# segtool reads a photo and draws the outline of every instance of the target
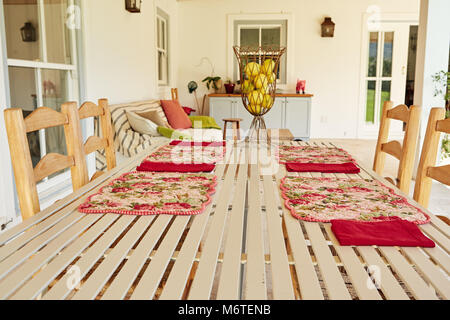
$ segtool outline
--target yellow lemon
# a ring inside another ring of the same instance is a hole
[[[268,94],[265,94],[263,100],[262,105],[261,103],[262,108],[269,109],[271,109],[274,103],[272,96]]]
[[[274,83],[276,81],[276,77],[275,73],[271,73],[273,74],[267,76],[268,82],[270,84]]]
[[[255,62],[251,62],[247,64],[244,70],[249,79],[250,79],[257,76],[260,72],[261,68],[260,64],[259,64]]]
[[[248,94],[248,97],[250,105],[255,106],[260,105],[263,101],[264,97],[262,93],[260,91],[256,90],[255,90]]]
[[[245,80],[243,83],[242,88],[242,92],[245,93],[249,93],[253,91],[254,90],[254,86],[252,82],[249,80]]]
[[[261,74],[254,79],[254,84],[257,89],[260,89],[264,87],[267,87],[268,83],[267,75]]]
[[[268,75],[272,74],[275,68],[275,62],[271,59],[266,59],[263,64],[261,68],[261,72],[267,75]]]
[[[269,92],[269,87],[266,83],[264,86],[258,89],[258,91],[260,91],[264,96],[264,94],[268,94]]]

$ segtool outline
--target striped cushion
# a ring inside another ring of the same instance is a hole
[[[157,110],[163,120],[168,121],[160,104],[160,100],[146,100],[148,101],[143,101],[127,103],[109,106],[114,130],[114,138],[116,150],[126,157],[131,157],[136,155],[143,151],[147,148],[151,146],[155,138],[148,135],[138,133],[133,130],[130,125],[125,111],[138,112],[144,112],[153,110]],[[97,170],[104,170],[106,166],[104,155],[99,152],[97,154],[97,162],[96,164]]]

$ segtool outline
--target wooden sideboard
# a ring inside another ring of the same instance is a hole
[[[289,129],[295,137],[306,141],[310,139],[311,109],[313,95],[307,94],[303,95],[299,94],[280,94],[276,96],[275,103],[271,111],[264,116],[266,122],[267,128],[278,129]],[[227,118],[242,118],[241,128],[245,130],[249,130],[253,117],[244,107],[241,96],[236,94],[209,94],[210,116],[215,118],[218,124],[223,128],[223,124],[222,119]]]

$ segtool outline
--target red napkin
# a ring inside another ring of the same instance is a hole
[[[203,172],[212,172],[215,168],[215,164],[208,164],[204,163],[200,164],[178,164],[167,162],[157,162],[143,161],[139,167],[137,167],[137,171],[144,172]]]
[[[368,222],[345,220],[332,220],[332,230],[339,242],[341,246],[370,246],[374,245],[381,246],[420,247],[435,248],[435,243],[424,235],[416,224],[396,217],[384,217],[372,222]]]
[[[341,173],[356,174],[360,173],[360,169],[352,162],[347,162],[349,163],[337,164],[311,163],[286,163],[286,168],[288,172],[311,172],[332,173]]]
[[[175,140],[170,143],[171,146],[181,146],[190,147],[194,146],[211,147],[222,147],[226,146],[226,141],[221,141],[205,142],[201,142],[183,141]]]

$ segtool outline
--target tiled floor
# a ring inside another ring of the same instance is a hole
[[[345,149],[356,158],[369,168],[373,168],[373,161],[376,145],[376,140],[333,139],[327,139]],[[432,212],[439,215],[445,215],[450,217],[450,187],[444,185],[435,181],[432,188],[429,209]],[[394,158],[387,155],[386,158],[386,164],[383,177],[395,177],[398,169],[398,161]],[[412,181],[410,195],[412,196],[414,189],[414,181]]]

